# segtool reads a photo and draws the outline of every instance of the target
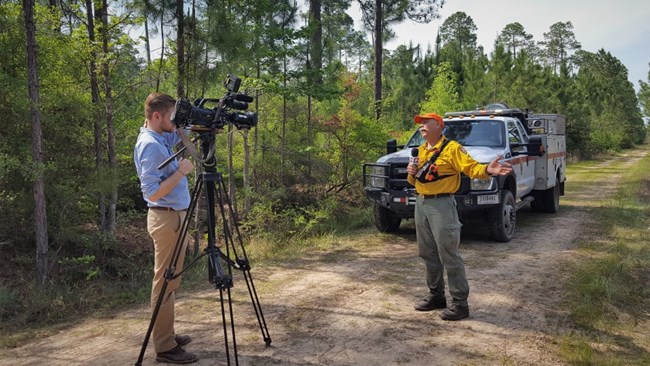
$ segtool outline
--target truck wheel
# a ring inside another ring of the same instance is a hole
[[[398,231],[401,221],[401,219],[388,209],[384,207],[379,204],[375,203],[373,211],[374,211],[374,219],[375,225],[380,232],[384,232],[391,233]]]
[[[516,219],[516,205],[514,197],[511,191],[507,190],[501,191],[501,198],[499,206],[493,209],[490,213],[490,224],[493,238],[497,241],[502,242],[508,242],[513,238],[515,229]]]
[[[555,186],[547,189],[543,191],[536,192],[535,199],[531,202],[531,206],[535,211],[539,212],[552,213],[556,213],[559,211],[560,191],[560,182],[558,176]]]

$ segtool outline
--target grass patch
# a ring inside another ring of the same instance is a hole
[[[646,157],[628,169],[612,166],[608,167],[609,174],[616,172],[622,174],[621,184],[612,198],[594,198],[589,205],[594,221],[588,224],[585,233],[578,243],[581,258],[569,268],[569,278],[566,284],[566,293],[571,314],[580,332],[564,336],[560,341],[561,347],[560,356],[570,363],[577,365],[646,365],[650,363],[648,334],[647,330],[650,323],[650,286],[650,173],[650,157]],[[569,168],[572,182],[589,182],[596,173],[603,174],[603,169],[594,169],[598,162],[576,164]],[[572,190],[581,188],[575,185]]]

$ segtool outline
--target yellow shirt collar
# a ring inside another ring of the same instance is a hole
[[[426,142],[425,150],[430,151],[437,147],[439,149],[444,141],[446,140],[446,137],[443,135],[441,135],[441,138],[437,141],[435,145],[430,145],[429,142]]]

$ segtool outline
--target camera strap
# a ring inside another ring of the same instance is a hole
[[[456,174],[443,175],[439,175],[437,166],[435,162],[449,142],[452,142],[447,137],[439,149],[435,149],[432,156],[416,174],[415,178],[419,181],[423,183],[428,183],[433,182],[447,178]]]
[[[200,161],[199,153],[198,152],[195,146],[191,141],[185,132],[184,133],[181,129],[177,129],[176,131],[180,138],[182,143],[186,150],[197,162]]]

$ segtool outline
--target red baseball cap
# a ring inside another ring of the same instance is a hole
[[[442,117],[436,113],[425,113],[420,115],[416,115],[414,118],[414,123],[419,124],[428,119],[432,119],[436,120],[441,127],[444,127],[445,124]]]

